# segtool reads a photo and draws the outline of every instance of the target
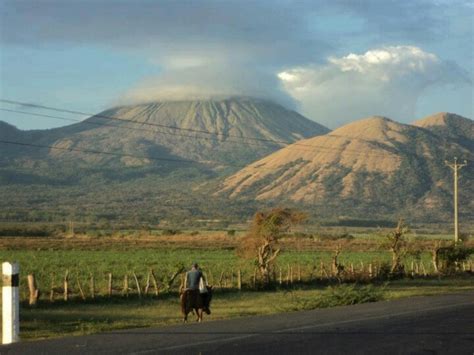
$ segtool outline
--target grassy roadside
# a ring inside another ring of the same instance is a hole
[[[162,326],[181,323],[177,295],[172,294],[140,300],[135,298],[98,299],[93,302],[72,302],[65,304],[61,302],[41,305],[35,309],[24,305],[21,310],[21,336],[23,340],[30,340],[64,336],[69,335],[82,335],[106,331],[129,328]],[[325,286],[307,288],[261,292],[216,292],[212,306],[212,315],[207,317],[205,321],[294,311],[333,305],[334,293]],[[455,278],[433,279],[404,279],[377,286],[371,286],[372,290],[363,289],[367,296],[376,296],[386,300],[408,297],[434,295],[445,293],[474,290],[474,278],[470,276],[460,276]],[[347,285],[340,302],[353,303],[350,294],[347,298]]]

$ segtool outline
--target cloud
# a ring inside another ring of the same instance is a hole
[[[151,62],[153,77],[145,77],[117,101],[130,103],[169,98],[199,98],[243,95],[269,98],[287,105],[295,106],[289,95],[300,102],[305,114],[333,127],[350,119],[379,113],[402,119],[411,119],[419,98],[428,87],[465,82],[466,73],[455,64],[439,59],[450,58],[472,71],[472,2],[464,0],[363,0],[276,0],[272,1],[226,0],[177,1],[173,0],[84,0],[78,1],[56,0],[2,0],[0,4],[0,39],[2,47],[32,47],[52,54],[77,47],[104,50],[125,62],[128,56],[142,59],[146,68]],[[87,100],[105,100],[94,92]],[[393,43],[406,43],[406,46],[388,47]],[[379,48],[360,54],[363,48]],[[89,75],[93,81],[95,73],[83,73]],[[155,77],[158,69],[163,73]],[[465,106],[471,102],[463,100]],[[128,75],[120,72],[115,75]]]
[[[146,56],[160,65],[170,57],[178,57],[189,56],[210,59],[215,56],[234,57],[242,62],[266,64],[275,66],[302,63],[311,57],[309,47],[312,52],[327,53],[332,47],[328,42],[314,34],[308,26],[307,9],[315,6],[310,2],[302,1],[298,3],[282,0],[256,2],[243,0],[226,0],[179,1],[169,0],[158,1],[144,0],[133,1],[89,0],[73,1],[49,0],[45,1],[27,0],[5,0],[0,3],[0,38],[3,43],[43,47],[50,45],[72,46],[79,45],[96,45]]]
[[[471,85],[469,74],[454,63],[443,61],[434,54],[413,46],[389,46],[368,51],[362,54],[352,53],[342,57],[330,57],[325,65],[314,65],[294,67],[281,71],[278,75],[287,91],[301,103],[303,112],[312,118],[331,127],[336,127],[353,120],[372,115],[381,115],[409,123],[415,116],[417,101],[426,89],[435,85]]]
[[[312,7],[311,2],[294,3],[284,0],[256,2],[243,0],[163,1],[125,1],[95,0],[67,1],[49,0],[40,2],[24,0],[20,1],[5,0],[0,6],[1,22],[0,38],[4,45],[31,46],[42,49],[81,46],[95,46],[108,49],[112,52],[142,58],[162,71],[160,76],[145,77],[131,89],[118,98],[117,103],[134,103],[158,100],[203,99],[212,97],[251,96],[273,100],[291,108],[295,107],[293,99],[284,91],[275,73],[287,66],[304,64],[314,60],[315,52],[319,55],[328,54],[333,47],[320,36],[315,36],[306,19],[306,9]]]
[[[119,104],[131,104],[158,101],[167,101],[220,99],[239,96],[253,97],[270,100],[281,104],[289,108],[296,108],[295,101],[283,89],[281,83],[273,73],[241,66],[234,66],[230,68],[224,65],[214,66],[187,66],[187,61],[185,67],[171,68],[158,77],[146,79],[128,92],[119,100]],[[191,65],[197,62],[191,61]]]

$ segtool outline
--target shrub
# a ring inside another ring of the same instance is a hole
[[[354,239],[354,236],[346,232],[338,236],[338,239],[343,239],[350,240]]]
[[[293,235],[294,237],[299,238],[312,238],[312,235],[307,233],[301,232],[294,232]]]
[[[228,236],[235,236],[236,232],[235,230],[228,230],[227,233]]]
[[[307,301],[303,308],[307,309],[324,308],[339,306],[350,305],[379,301],[383,299],[383,290],[372,285],[364,286],[360,286],[353,284],[355,285],[343,285],[327,288],[316,300]]]
[[[162,231],[162,235],[164,236],[168,236],[180,234],[181,232],[179,230],[173,229],[166,229]]]
[[[450,273],[451,272],[455,272],[459,264],[465,261],[469,258],[471,254],[474,254],[474,248],[470,248],[460,245],[452,245],[444,247],[438,249],[438,257],[441,262],[443,266],[443,271]]]

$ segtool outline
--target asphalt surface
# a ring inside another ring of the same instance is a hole
[[[474,355],[474,292],[460,294],[420,297],[375,303],[256,317],[249,317],[223,321],[213,321],[150,329],[138,329],[110,332],[95,335],[18,343],[0,347],[0,354],[203,354],[422,354],[465,354]]]

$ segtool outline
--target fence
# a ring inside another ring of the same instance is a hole
[[[181,268],[170,275],[159,278],[152,268],[146,274],[138,275],[133,271],[123,274],[116,274],[109,272],[99,277],[93,274],[71,273],[66,269],[60,278],[56,275],[50,275],[50,286],[39,285],[34,273],[27,275],[26,285],[21,283],[21,298],[28,301],[30,305],[35,305],[40,299],[51,302],[59,300],[68,301],[72,299],[89,300],[99,297],[155,297],[163,293],[179,292],[184,283],[185,271]],[[277,266],[273,269],[272,278],[273,285],[281,287],[289,287],[319,283],[342,282],[366,282],[385,279],[391,272],[388,264],[381,262],[363,263],[365,262],[342,264],[335,259],[330,263],[321,262],[317,265],[290,264]],[[236,269],[216,271],[207,270],[205,274],[209,284],[213,285],[216,290],[257,290],[263,285],[258,269],[253,270],[246,270]],[[410,265],[405,266],[405,275],[412,278],[440,276],[439,266],[416,261],[412,261]],[[459,265],[459,270],[472,273],[474,269],[472,260]]]

